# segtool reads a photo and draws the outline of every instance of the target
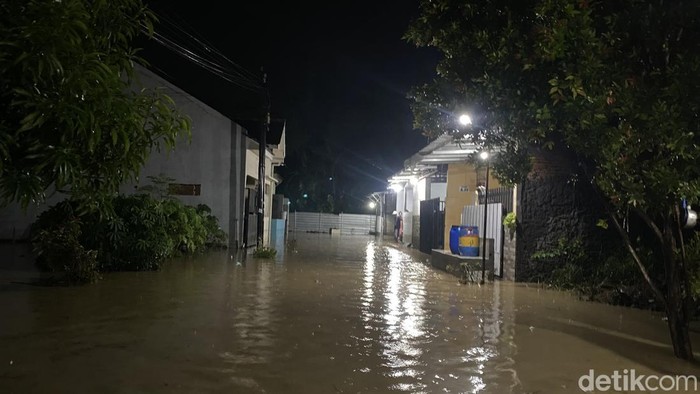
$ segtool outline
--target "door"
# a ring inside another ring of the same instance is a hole
[[[442,249],[444,245],[444,212],[441,208],[441,203],[438,197],[430,200],[420,201],[420,235],[419,250],[424,253],[430,254],[433,249]]]

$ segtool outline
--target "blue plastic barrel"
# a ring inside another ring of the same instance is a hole
[[[460,226],[458,225],[452,225],[451,228],[449,235],[449,246],[451,253],[456,255],[459,254],[459,230]]]
[[[474,257],[479,255],[479,235],[477,226],[459,226],[459,240],[458,245],[459,254],[463,256],[470,256]]]

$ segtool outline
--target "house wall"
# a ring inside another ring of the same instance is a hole
[[[229,173],[230,173],[229,181],[231,194],[229,212],[230,212],[229,229],[229,246],[233,248],[241,248],[245,240],[244,228],[245,212],[245,185],[246,177],[245,173],[246,147],[246,140],[243,129],[240,125],[233,123],[233,132],[231,136],[231,150],[232,160]]]
[[[264,198],[263,235],[263,245],[270,245],[272,209],[272,204],[273,196],[276,192],[277,183],[273,176],[275,168],[273,161],[273,154],[268,151],[265,158],[265,194]],[[259,177],[259,145],[254,141],[248,138],[248,145],[247,154],[245,162],[245,174],[248,179],[257,181]]]
[[[256,144],[254,148],[248,148],[246,157],[245,162],[245,175],[257,180],[259,176],[258,172],[259,170],[259,156],[258,149]],[[248,137],[247,139],[250,144],[250,140]]]
[[[429,199],[440,198],[441,201],[445,201],[447,193],[447,183],[443,182],[434,182],[430,184],[430,189],[427,198]]]
[[[151,184],[147,176],[157,176],[161,174],[174,178],[176,183],[201,185],[201,194],[197,196],[177,196],[183,203],[192,205],[207,204],[212,210],[212,214],[218,218],[222,229],[228,233],[235,232],[242,213],[242,194],[236,189],[241,189],[240,172],[243,148],[236,141],[240,142],[242,129],[229,119],[175,86],[142,67],[137,66],[136,71],[139,76],[139,84],[133,88],[158,88],[173,99],[177,107],[191,119],[192,132],[191,141],[186,137],[180,137],[173,151],[167,152],[164,148],[161,152],[153,151],[140,172],[138,180],[120,186],[120,192],[127,194],[135,193],[140,187]],[[0,209],[0,239],[26,239],[29,234],[29,227],[39,213],[66,197],[58,195],[48,200],[46,204],[31,207],[24,213],[17,204]],[[239,174],[237,179],[232,178],[231,174]],[[236,213],[236,207],[240,207],[240,211]]]
[[[446,248],[449,244],[449,233],[452,225],[461,225],[461,214],[465,205],[479,203],[475,192],[477,189],[477,172],[474,164],[464,163],[453,163],[448,165],[445,204],[445,223],[444,236]],[[489,190],[500,186],[498,180],[490,173],[489,180]]]
[[[396,202],[395,206],[397,211],[401,211],[405,210],[406,204],[406,193],[405,188],[396,192],[396,198],[395,202]]]
[[[0,240],[28,240],[30,237],[31,224],[37,219],[39,215],[51,206],[65,199],[64,194],[56,194],[47,199],[45,203],[38,205],[33,204],[28,206],[26,210],[21,208],[20,204],[14,203],[0,209]]]
[[[207,204],[219,221],[221,228],[230,233],[231,200],[232,134],[240,131],[231,120],[195,98],[149,71],[139,67],[140,81],[143,87],[164,89],[166,94],[172,98],[179,110],[191,118],[191,137],[180,136],[173,151],[153,152],[141,170],[138,181],[124,184],[119,191],[126,194],[134,193],[141,187],[151,184],[147,176],[156,176],[163,174],[174,179],[176,183],[201,185],[201,194],[197,196],[174,196],[186,205]]]

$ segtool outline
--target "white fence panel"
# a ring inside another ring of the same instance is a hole
[[[302,232],[329,233],[331,229],[338,229],[341,234],[354,235],[366,235],[375,230],[376,222],[376,217],[373,215],[351,214],[340,214],[338,215],[326,213],[310,212],[291,212],[288,217],[289,222],[288,227],[290,232]]]
[[[494,239],[494,274],[501,277],[502,255],[501,251],[503,242],[502,203],[488,203],[487,227],[485,237]],[[484,209],[483,205],[468,205],[464,207],[462,215],[462,225],[471,226],[477,226],[479,229],[479,236],[484,237],[483,227],[484,219]]]
[[[376,217],[372,215],[352,214],[340,214],[339,217],[342,223],[341,230],[341,234],[355,235],[358,234],[368,234],[371,232],[375,231],[375,225]]]

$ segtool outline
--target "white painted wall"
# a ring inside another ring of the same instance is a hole
[[[438,198],[442,201],[445,201],[445,199],[447,195],[447,183],[442,182],[440,183],[431,183],[430,186],[430,190],[428,198],[431,199]]]
[[[233,124],[229,119],[195,98],[144,68],[137,66],[137,71],[141,77],[141,86],[150,88],[159,87],[173,99],[180,110],[192,119],[192,133],[191,144],[184,136],[179,140],[174,151],[153,152],[140,173],[139,180],[125,184],[119,189],[124,194],[134,193],[140,186],[149,185],[148,175],[156,176],[162,173],[175,179],[175,183],[201,184],[201,196],[177,196],[183,203],[192,205],[207,204],[218,219],[223,230],[229,233],[231,152],[231,136]],[[65,197],[58,195],[39,206],[34,206],[25,212],[16,204],[0,209],[0,239],[25,239],[29,234],[29,228],[39,213],[61,200]]]
[[[201,184],[201,196],[175,196],[186,205],[207,204],[212,210],[212,214],[218,218],[221,228],[228,233],[229,231],[231,145],[232,122],[226,117],[180,89],[147,70],[138,67],[142,85],[147,88],[161,88],[174,100],[178,109],[191,118],[191,142],[184,136],[179,139],[173,151],[153,152],[142,169],[138,182],[123,185],[120,190],[124,194],[134,193],[140,187],[151,184],[147,176],[157,176],[162,173],[175,179],[174,183],[193,184]]]
[[[37,219],[40,214],[51,206],[63,200],[65,196],[61,194],[56,194],[49,198],[46,203],[38,205],[34,204],[28,206],[26,210],[22,209],[19,203],[13,203],[4,208],[0,208],[0,240],[21,240],[28,239],[30,235],[30,228],[32,223]]]

